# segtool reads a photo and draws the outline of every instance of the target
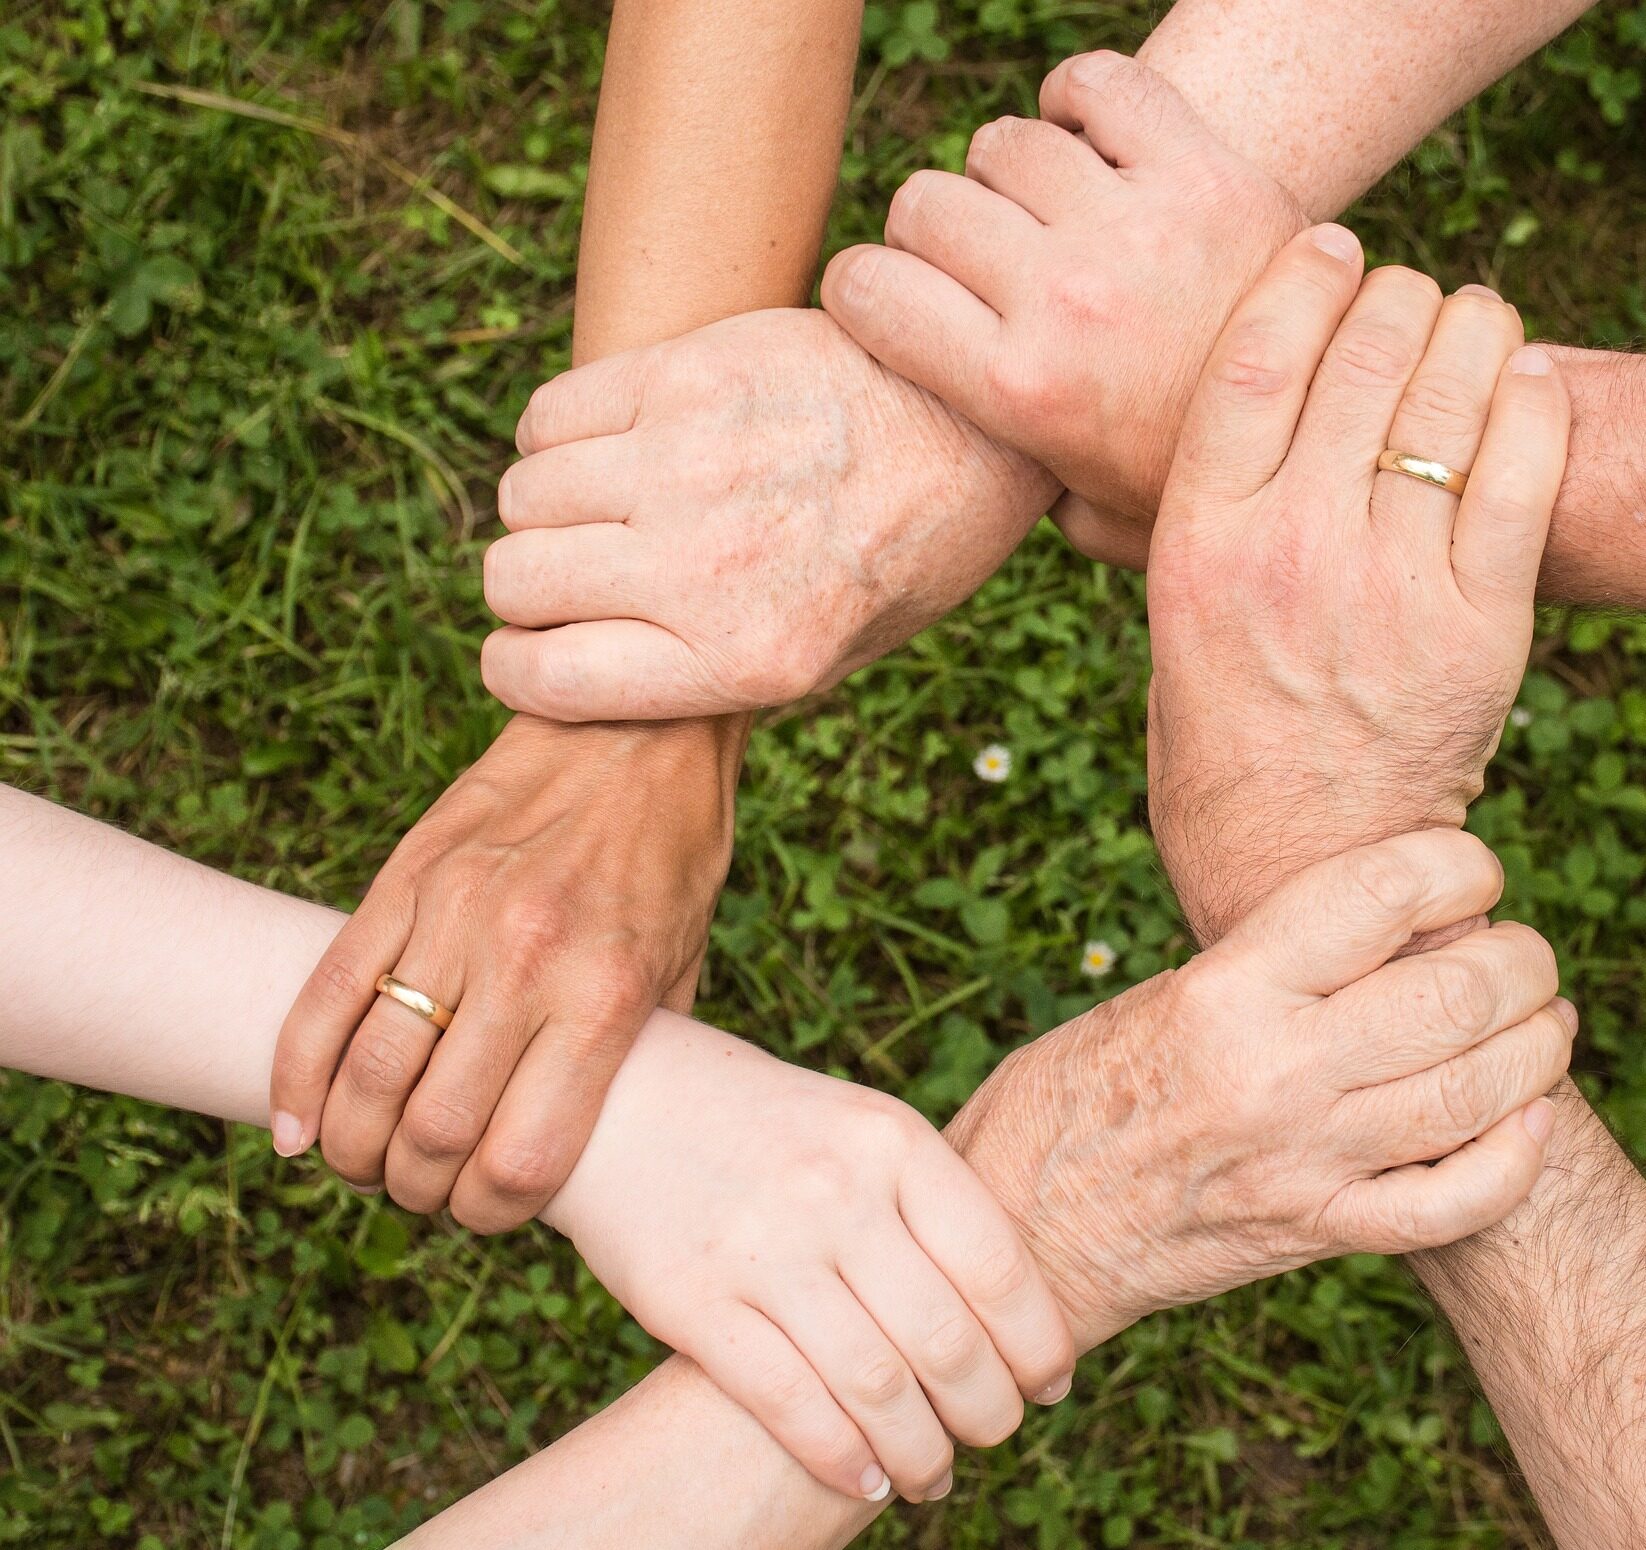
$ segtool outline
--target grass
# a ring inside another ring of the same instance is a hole
[[[473,672],[483,615],[477,563],[516,414],[533,384],[565,364],[579,203],[600,60],[602,12],[587,0],[237,0],[19,0],[0,22],[0,775],[253,880],[348,905],[420,809],[485,745],[500,720]],[[339,1549],[385,1543],[621,1392],[659,1353],[544,1231],[488,1242],[347,1194],[311,1164],[278,1163],[260,1135],[17,1077],[0,1085],[0,1544]],[[1080,947],[1098,937],[1120,949],[1108,993],[1182,958],[1185,939],[1141,822],[1146,648],[1137,582],[1078,564],[1044,531],[959,615],[818,704],[770,719],[753,744],[736,865],[718,918],[703,1012],[787,1055],[892,1087],[942,1119],[1006,1048],[1086,1004]],[[867,1537],[876,1546],[1528,1547],[1546,1543],[1456,1352],[1400,1269],[1370,1258],[1320,1267],[1147,1322],[1083,1364],[1074,1400],[964,1466],[942,1508],[888,1515]],[[1644,9],[1612,4],[1432,138],[1353,213],[1375,257],[1501,286],[1548,337],[1623,345],[1645,330]],[[1551,935],[1585,1016],[1584,1081],[1627,1137],[1646,1143],[1646,1042],[1637,1035],[1646,822],[1646,631],[1632,620],[1546,617],[1522,705],[1474,824],[1506,857],[1512,909]],[[874,235],[892,190],[917,165],[957,165],[972,126],[999,111],[1027,111],[1047,63],[1086,45],[1136,46],[1157,7],[1100,0],[965,0],[874,8],[832,242]],[[979,784],[970,760],[994,740],[1015,754],[1007,784]]]

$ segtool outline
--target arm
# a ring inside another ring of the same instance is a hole
[[[1161,509],[1151,554],[1149,602],[1155,669],[1150,706],[1151,811],[1166,864],[1197,935],[1211,941],[1299,865],[1373,835],[1440,820],[1461,824],[1518,685],[1531,635],[1533,594],[1549,513],[1561,488],[1568,401],[1546,351],[1521,349],[1519,317],[1480,290],[1447,299],[1409,270],[1380,269],[1352,297],[1359,270],[1299,239],[1237,311],[1206,368]],[[1535,1495],[1566,1550],[1607,1550],[1646,1539],[1646,1397],[1639,1378],[1646,1359],[1646,1185],[1570,1082],[1556,1087],[1550,1163],[1527,1201],[1503,1223],[1416,1262],[1471,1356]],[[1371,468],[1378,447],[1417,434],[1445,461],[1473,469],[1463,498]],[[1469,973],[1441,993],[1459,1007],[1483,994]]]
[[[352,1184],[384,1187],[401,1206],[425,1212],[445,1206],[475,1231],[502,1231],[540,1210],[571,1170],[619,1063],[654,1005],[689,1010],[715,901],[730,859],[734,793],[748,727],[742,719],[684,722],[662,731],[616,726],[568,728],[523,715],[404,839],[350,923],[308,980],[288,1020],[272,1081],[276,1148],[289,1155],[319,1140],[328,1162]],[[802,301],[810,285],[839,156],[862,0],[621,0],[615,9],[596,134],[578,288],[575,354],[582,360],[669,337],[735,312]],[[374,992],[385,971],[459,1012],[437,1046],[419,1020]]]
[[[795,1224],[846,1267],[857,1243],[878,1241],[876,1195],[935,1258],[957,1242],[968,1303],[982,1319],[1020,1317],[1046,1287],[1000,1212],[1003,1203],[1027,1235],[1084,1348],[1158,1307],[1205,1296],[1326,1254],[1437,1244],[1499,1216],[1526,1193],[1541,1166],[1541,1137],[1519,1110],[1567,1061],[1575,1018],[1553,1001],[1553,955],[1534,933],[1502,926],[1452,951],[1486,956],[1497,1001],[1489,1017],[1465,1026],[1433,1013],[1433,985],[1455,962],[1387,963],[1411,931],[1475,915],[1496,897],[1500,874],[1479,842],[1439,833],[1384,846],[1384,871],[1406,881],[1369,912],[1330,867],[1298,882],[1221,950],[1114,1001],[1012,1057],[965,1109],[953,1136],[1001,1194],[997,1205],[928,1126],[878,1095],[807,1073],[662,1011],[650,1019],[610,1091],[588,1146],[545,1219],[571,1235],[594,1269],[638,1308],[671,1300],[707,1310],[722,1382],[753,1398],[775,1376],[774,1433],[796,1420],[796,1391],[749,1311],[761,1304],[749,1266],[769,1260],[817,1292]],[[0,950],[16,969],[0,1024],[0,1060],[24,1069],[261,1124],[278,1007],[339,923],[336,914],[234,881],[33,798],[0,789],[0,888],[30,907],[0,914]],[[629,1545],[841,1544],[874,1514],[852,1469],[838,1492],[821,1487],[700,1370],[678,1357],[625,1400],[428,1526],[418,1543]],[[1068,1392],[1066,1348],[1039,1351],[1040,1382],[1066,1364],[1046,1403]],[[884,1303],[879,1317],[939,1311],[906,1294]],[[741,1302],[723,1300],[728,1269],[741,1276]],[[1290,1073],[1282,1085],[1261,1075],[1277,1062]],[[877,1157],[902,1158],[889,1181]],[[81,945],[100,944],[90,973]]]
[[[829,265],[822,298],[838,328],[808,312],[767,312],[564,378],[541,391],[519,430],[528,459],[503,511],[511,531],[488,555],[488,600],[509,625],[486,644],[486,681],[506,704],[568,718],[655,717],[783,703],[829,685],[949,612],[994,571],[1065,485],[1088,499],[1061,503],[1058,520],[1086,551],[1140,565],[1183,406],[1207,350],[1238,296],[1311,210],[1327,209],[1375,177],[1449,110],[1581,9],[1575,2],[1461,0],[1370,8],[1338,0],[1180,0],[1144,54],[1180,90],[1201,141],[1192,155],[1161,145],[1158,100],[1132,111],[1112,75],[1046,110],[1055,123],[1004,119],[973,141],[970,179],[919,172],[892,205],[885,248],[853,248]],[[1106,130],[1126,126],[1159,176],[1091,201],[1081,190],[1109,166],[1073,171],[1074,128],[1089,163]],[[621,552],[598,534],[619,516],[627,529]]]

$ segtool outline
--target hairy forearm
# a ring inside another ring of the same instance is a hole
[[[1540,581],[1540,595],[1555,602],[1638,609],[1646,607],[1646,356],[1551,346],[1572,398],[1572,436],[1566,475],[1554,516]]]
[[[1555,1090],[1557,1122],[1548,1162],[1530,1198],[1497,1227],[1449,1248],[1413,1257],[1413,1266],[1457,1331],[1561,1550],[1629,1550],[1646,1545],[1646,1182],[1574,1086],[1568,1080]]]

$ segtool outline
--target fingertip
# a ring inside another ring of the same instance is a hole
[[[1556,1115],[1555,1107],[1549,1099],[1539,1097],[1521,1111],[1521,1121],[1526,1131],[1540,1150],[1546,1147],[1553,1132]]]
[[[1552,357],[1538,345],[1525,345],[1516,350],[1507,363],[1507,370],[1510,374],[1525,377],[1551,377],[1555,371]]]
[[[1556,996],[1551,1003],[1551,1007],[1568,1032],[1569,1036],[1575,1038],[1580,1029],[1581,1019],[1575,1004],[1563,996]]]
[[[290,1111],[278,1110],[271,1115],[271,1137],[274,1150],[282,1157],[295,1157],[306,1151],[312,1144],[314,1139],[312,1125]]]
[[[1363,249],[1357,236],[1349,229],[1337,223],[1324,223],[1311,228],[1305,235],[1306,239],[1312,246],[1332,259],[1349,266],[1357,266],[1363,260]]]
[[[856,317],[866,309],[873,291],[873,278],[882,249],[873,244],[859,244],[838,252],[825,268],[820,287],[822,305],[836,321],[844,324],[847,317]]]

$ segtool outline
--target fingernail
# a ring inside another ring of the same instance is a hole
[[[382,1186],[364,1186],[351,1184],[347,1186],[358,1196],[370,1198],[382,1193]]]
[[[306,1150],[307,1144],[303,1123],[294,1115],[284,1111],[277,1111],[271,1115],[271,1134],[273,1146],[278,1155],[285,1157],[295,1156]]]
[[[870,1502],[877,1503],[886,1499],[891,1492],[891,1482],[882,1468],[876,1464],[865,1469],[860,1480],[860,1487],[863,1498]]]
[[[929,1502],[940,1500],[946,1497],[953,1489],[953,1474],[951,1469],[942,1479],[934,1489],[927,1493],[925,1500]]]
[[[1065,1398],[1071,1391],[1073,1374],[1069,1373],[1062,1376],[1033,1397],[1033,1402],[1042,1405],[1055,1405]]]
[[[1500,294],[1490,287],[1481,284],[1472,283],[1460,287],[1454,294],[1458,296],[1479,296],[1495,302],[1501,302],[1502,298]]]
[[[1346,263],[1353,263],[1361,252],[1359,241],[1351,231],[1340,225],[1329,223],[1314,228],[1310,234],[1310,239],[1317,248],[1334,258]]]
[[[1541,1098],[1524,1108],[1522,1115],[1525,1128],[1539,1146],[1546,1142],[1551,1134],[1555,1123],[1555,1107],[1547,1098]]]
[[[1532,376],[1546,376],[1552,371],[1552,361],[1544,350],[1536,346],[1524,346],[1516,351],[1509,361],[1510,373]]]
[[[1556,997],[1554,1004],[1557,1014],[1571,1033],[1575,1035],[1578,1030],[1580,1023],[1579,1015],[1575,1006],[1571,1001],[1563,997]]]

